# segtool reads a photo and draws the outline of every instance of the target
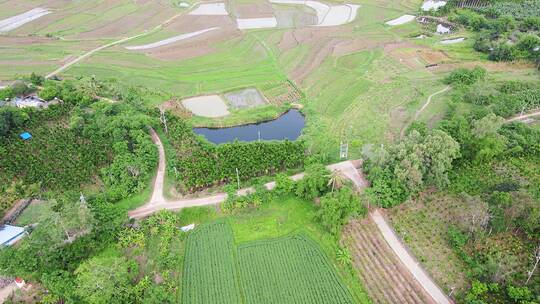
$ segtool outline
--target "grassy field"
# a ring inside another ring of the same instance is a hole
[[[370,302],[354,270],[337,262],[336,257],[337,240],[313,221],[316,208],[311,202],[302,201],[292,197],[278,197],[256,209],[247,209],[237,214],[229,216],[216,212],[214,207],[205,207],[184,209],[179,215],[181,222],[187,224],[194,223],[201,225],[187,239],[184,261],[198,260],[194,263],[184,263],[183,284],[183,297],[191,295],[205,284],[214,287],[214,283],[207,283],[222,276],[218,270],[226,267],[230,258],[234,258],[239,276],[238,277],[245,303],[258,303],[261,295],[252,289],[267,293],[271,292],[270,285],[261,282],[275,282],[270,272],[260,271],[258,282],[248,282],[253,274],[246,273],[249,263],[254,262],[242,258],[245,254],[258,256],[258,260],[264,259],[271,263],[277,263],[275,256],[282,254],[289,256],[296,255],[298,259],[282,259],[281,270],[291,267],[299,271],[291,271],[279,280],[292,279],[296,281],[295,285],[288,284],[291,290],[297,289],[298,294],[303,286],[317,284],[322,288],[330,288],[342,301],[331,302],[325,301],[320,303],[352,303],[366,303]],[[301,271],[309,266],[303,261],[307,254],[322,267],[316,267],[321,275],[319,281],[314,282],[310,272]],[[306,301],[306,294],[298,295],[296,303],[319,303]],[[230,280],[220,288],[231,291],[236,288]],[[213,260],[217,265],[214,270],[204,269],[203,263],[210,266]],[[277,244],[287,249],[281,252],[271,244]],[[209,297],[214,292],[207,289],[204,294]],[[229,257],[231,248],[234,248],[234,257]],[[268,252],[275,249],[275,255],[268,256]],[[197,237],[206,241],[194,242]],[[207,298],[205,303],[213,303],[211,299]],[[261,251],[259,245],[269,249]],[[325,299],[325,295],[320,295],[319,300]],[[198,301],[183,303],[203,303]],[[259,267],[271,267],[267,264]],[[237,276],[232,271],[228,274]],[[188,266],[195,268],[187,270]],[[224,299],[220,303],[226,303]]]

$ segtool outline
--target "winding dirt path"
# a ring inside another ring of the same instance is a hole
[[[451,88],[450,86],[446,86],[445,88],[434,93],[429,96],[428,97],[426,101],[423,105],[415,114],[414,118],[405,125],[402,129],[400,133],[400,138],[403,138],[406,130],[411,123],[417,120],[420,115],[430,104],[434,96],[441,94],[447,91]]]
[[[163,196],[163,190],[158,190],[154,189],[151,200],[143,206],[128,212],[129,217],[136,219],[147,217],[160,210],[178,210],[189,207],[215,205],[224,202],[227,198],[227,193],[219,193],[209,196],[198,198],[174,200],[167,201]],[[367,183],[363,176],[358,172],[357,167],[361,165],[361,161],[346,161],[326,166],[330,171],[339,170],[347,178],[352,181],[357,189],[361,189],[367,186]],[[238,190],[236,195],[244,196],[255,191],[255,189],[251,187]],[[304,177],[304,173],[300,173],[289,177],[296,182]],[[266,189],[271,190],[276,186],[275,182],[269,182],[264,185]],[[163,186],[163,182],[158,182],[160,174],[158,165],[158,174],[154,183],[154,187],[159,185]],[[156,142],[158,146],[162,142]],[[165,165],[163,159],[163,167]],[[161,164],[162,159],[159,160]]]
[[[159,159],[156,177],[154,181],[152,195],[150,200],[146,205],[153,205],[161,203],[166,201],[166,200],[163,194],[164,183],[164,179],[166,167],[165,158],[165,153],[163,145],[159,137],[154,129],[150,128],[150,133],[153,141],[158,148]]]
[[[510,118],[506,120],[506,122],[510,122],[514,121],[523,120],[533,117],[538,116],[540,116],[540,110],[538,110],[536,111],[531,113],[515,116]]]
[[[414,277],[435,302],[439,304],[449,304],[453,303],[431,279],[416,260],[409,252],[398,238],[394,231],[382,215],[378,210],[375,210],[370,213],[370,216],[375,223],[379,230],[390,247],[398,257],[399,259],[411,273]]]
[[[183,208],[196,206],[213,205],[218,204],[226,200],[228,194],[224,193],[219,193],[210,196],[198,198],[174,200],[169,201],[163,196],[164,181],[166,166],[166,157],[163,145],[156,132],[152,129],[149,130],[153,141],[158,148],[159,156],[159,160],[157,172],[153,187],[152,195],[149,201],[144,205],[128,212],[129,218],[144,218],[160,210],[179,210]],[[359,160],[354,161],[346,161],[326,166],[331,171],[338,170],[347,178],[352,181],[355,187],[360,190],[367,186],[367,181],[357,169],[363,163]],[[236,194],[242,196],[256,191],[251,187],[238,190]],[[305,173],[300,173],[290,177],[295,181],[302,179]],[[275,187],[275,182],[269,182],[264,185],[269,191]]]

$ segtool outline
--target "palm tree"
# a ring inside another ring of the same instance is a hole
[[[338,189],[342,187],[345,182],[345,179],[339,170],[335,169],[328,175],[326,176],[329,178],[327,186],[331,186],[331,190],[333,193],[334,189]]]

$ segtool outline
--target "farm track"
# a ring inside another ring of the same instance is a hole
[[[370,212],[369,218],[374,222],[380,233],[383,237],[387,244],[414,278],[414,280],[422,286],[424,291],[428,294],[432,300],[439,304],[449,304],[453,303],[442,290],[429,276],[419,263],[399,238],[379,210],[376,209]]]
[[[214,205],[218,204],[226,200],[228,194],[220,193],[206,197],[187,199],[183,199],[170,201],[166,200],[163,194],[164,180],[166,162],[163,144],[153,129],[149,129],[153,142],[157,146],[159,154],[159,162],[151,198],[146,204],[138,208],[128,212],[129,218],[144,218],[160,210],[179,210],[183,208],[197,206]],[[357,170],[361,165],[362,161],[346,161],[329,165],[326,167],[331,171],[338,170],[347,178],[353,182],[354,186],[358,189],[362,189],[367,186],[367,182],[361,173]],[[253,192],[254,188],[245,188],[237,191],[238,195],[243,196]],[[304,176],[303,172],[290,177],[294,180],[301,180]],[[264,185],[269,191],[275,187],[275,182],[271,182]]]
[[[91,56],[97,52],[110,47],[127,42],[134,39],[139,38],[144,36],[155,32],[159,30],[171,22],[178,17],[183,15],[189,11],[184,11],[186,12],[179,13],[166,20],[160,24],[149,30],[146,30],[142,33],[132,36],[120,39],[104,45],[89,51],[69,62],[68,62],[46,76],[47,79],[51,78],[66,70],[77,63]],[[195,2],[192,7],[195,7],[199,2]]]
[[[432,94],[428,97],[426,101],[423,105],[415,114],[414,118],[409,121],[402,129],[400,133],[400,138],[403,138],[406,130],[410,124],[417,120],[420,115],[431,103],[433,97],[443,93],[447,91],[452,88],[450,86],[446,86],[446,87]]]
[[[507,122],[518,121],[527,119],[532,117],[539,116],[540,116],[540,110],[538,110],[536,111],[531,113],[515,116],[510,118],[505,121]]]
[[[397,303],[418,304],[422,303],[433,304],[435,303],[412,276],[389,247],[373,222],[369,218],[362,221],[355,221],[346,226],[344,230],[344,235],[353,256],[354,266],[358,270],[362,280],[366,286],[367,291],[374,303]]]

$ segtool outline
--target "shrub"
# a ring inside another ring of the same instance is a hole
[[[340,232],[343,225],[347,223],[349,217],[360,213],[361,207],[359,198],[350,187],[342,187],[341,189],[335,192],[328,193],[321,198],[321,204],[316,216],[323,227],[336,236]],[[362,213],[367,212],[364,208]]]
[[[516,50],[513,46],[510,45],[505,42],[500,42],[502,43],[495,44],[490,52],[488,56],[489,59],[495,61],[511,61],[515,59],[517,55]]]
[[[310,200],[314,199],[321,196],[323,194],[328,190],[328,177],[330,173],[323,165],[319,164],[311,164],[306,169],[304,178],[297,183],[296,192],[295,190],[296,195],[305,199]]]
[[[51,81],[46,81],[43,89],[38,93],[39,97],[43,99],[48,101],[51,100],[60,95],[61,89],[55,82]]]
[[[15,95],[11,87],[7,87],[3,89],[0,89],[0,101],[4,101],[4,100],[13,98]]]
[[[451,72],[445,79],[445,83],[450,84],[455,84],[470,85],[484,78],[486,74],[486,70],[483,68],[478,66],[471,70],[464,68],[459,68]]]
[[[293,180],[287,175],[283,173],[278,173],[275,178],[275,182],[276,184],[274,189],[272,190],[278,195],[283,195],[290,194],[294,193],[295,188],[295,184]]]

